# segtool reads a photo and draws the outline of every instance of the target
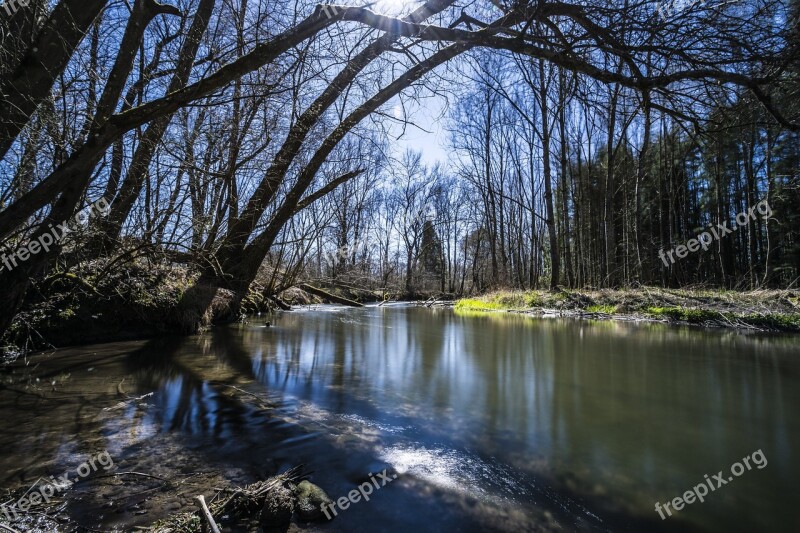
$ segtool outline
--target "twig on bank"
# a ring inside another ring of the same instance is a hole
[[[133,475],[152,478],[162,481],[168,481],[161,477],[149,474],[131,471],[123,472],[93,476],[94,479],[98,479],[126,475]]]
[[[113,406],[109,407],[103,408],[103,411],[109,411],[122,409],[126,407],[130,404],[137,402],[149,397],[153,396],[154,392],[151,392],[138,397],[129,397],[125,400],[120,402]]]
[[[220,533],[220,530],[215,522],[211,513],[207,506],[203,495],[197,495],[194,499],[197,504],[200,508],[205,519],[212,532],[213,533]]]
[[[276,408],[274,405],[269,405],[267,400],[265,400],[257,395],[244,390],[238,387],[232,385],[224,384],[224,387],[233,389],[240,393],[250,397],[254,399],[258,402],[258,407],[265,410]]]

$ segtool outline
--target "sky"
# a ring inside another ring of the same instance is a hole
[[[397,128],[392,139],[394,146],[398,149],[397,154],[409,149],[421,152],[424,163],[431,166],[438,162],[445,163],[448,157],[446,148],[447,134],[444,128],[446,116],[442,116],[445,112],[446,102],[444,98],[437,96],[423,98],[421,105],[412,105],[407,100],[405,109],[408,119],[418,126],[408,125],[403,133],[402,128]],[[421,4],[423,0],[378,0],[369,8],[376,12],[388,15],[397,15],[408,12],[416,8]],[[392,112],[396,118],[402,119],[403,108],[395,97]],[[402,132],[402,138],[397,138]]]
[[[438,162],[444,163],[448,160],[447,139],[448,134],[445,128],[446,117],[445,112],[446,102],[444,98],[437,96],[424,99],[421,105],[406,105],[405,110],[408,118],[412,123],[407,126],[403,132],[399,126],[394,133],[393,141],[399,153],[409,149],[421,152],[423,161],[426,165],[431,166]],[[402,118],[403,107],[396,101],[392,111],[396,118]],[[402,133],[401,138],[396,137]]]

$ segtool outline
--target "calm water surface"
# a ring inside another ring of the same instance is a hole
[[[93,454],[107,449],[116,462],[113,472],[138,472],[180,482],[164,492],[158,479],[132,474],[111,477],[99,470],[67,493],[67,510],[78,523],[104,531],[128,530],[190,507],[191,496],[228,483],[250,483],[302,462],[333,499],[345,495],[370,473],[389,468],[399,479],[343,512],[328,525],[293,525],[291,530],[328,531],[781,531],[800,531],[800,343],[797,336],[769,336],[655,325],[534,318],[501,314],[462,315],[452,310],[393,306],[356,309],[313,307],[271,317],[273,328],[262,327],[262,320],[218,328],[204,335],[66,349],[17,365],[0,392],[2,488],[13,488],[68,471]],[[728,478],[731,465],[761,449],[768,466],[751,470],[662,522],[654,505],[673,499],[721,470]],[[120,400],[153,392],[152,396],[121,404]]]

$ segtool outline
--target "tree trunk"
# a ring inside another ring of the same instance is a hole
[[[635,220],[634,224],[636,257],[638,278],[640,283],[647,283],[648,279],[644,271],[644,266],[642,260],[643,237],[642,236],[642,212],[641,199],[642,187],[647,171],[649,167],[648,160],[650,141],[651,119],[651,109],[649,99],[649,92],[643,95],[644,127],[642,146],[639,153],[637,171],[635,190]]]
[[[0,305],[0,336],[6,331],[21,305],[31,280],[41,274],[54,256],[60,251],[61,247],[57,242],[49,251],[43,251],[33,256],[25,263],[13,271],[0,274],[0,292],[8,295]],[[114,76],[106,86],[98,107],[98,116],[107,112],[116,100],[112,97],[115,93],[117,100],[123,88],[146,25],[144,21],[149,20],[143,11],[134,12],[126,28],[121,47],[112,70]],[[99,156],[95,158],[69,160],[66,166],[72,174],[79,177],[68,185],[62,192],[48,216],[31,238],[30,243],[51,230],[48,225],[59,225],[73,215],[82,199]],[[91,135],[87,145],[100,141]],[[44,196],[47,192],[36,189],[36,194]],[[53,196],[59,191],[53,191]]]
[[[112,243],[119,237],[123,223],[127,218],[142,190],[153,157],[172,118],[172,114],[167,114],[153,121],[142,136],[122,185],[119,195],[114,201],[108,217],[100,223],[106,245]],[[173,94],[186,86],[202,37],[206,30],[215,4],[215,0],[201,0],[189,31],[180,51],[177,67],[165,95]]]
[[[548,92],[548,85],[545,78],[544,60],[539,60],[540,92],[540,101],[542,125],[542,134],[543,174],[547,222],[546,222],[550,244],[551,272],[550,290],[556,290],[559,284],[560,266],[560,255],[556,227],[552,186],[552,173],[550,155],[551,133],[549,119]]]
[[[605,245],[605,255],[604,284],[609,287],[614,287],[617,282],[617,271],[616,255],[617,251],[616,240],[616,228],[614,207],[616,190],[614,137],[616,124],[617,101],[620,89],[619,85],[615,85],[610,99],[608,111],[608,123],[606,149],[607,153],[606,161],[607,165],[606,174],[603,219],[603,225]]]
[[[0,115],[3,119],[0,123],[0,161],[4,157],[12,144],[43,100],[48,97],[54,82],[64,70],[78,45],[86,34],[94,21],[107,4],[108,0],[62,0],[55,8],[32,44],[28,47],[19,63],[19,67],[0,78]]]

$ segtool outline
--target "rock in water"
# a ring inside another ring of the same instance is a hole
[[[306,480],[304,480],[297,485],[295,489],[295,494],[297,498],[297,503],[295,509],[300,519],[304,521],[313,521],[323,519],[324,515],[321,508],[323,504],[331,504],[332,500],[328,496],[324,490]]]
[[[294,495],[291,490],[281,485],[279,485],[269,492],[265,500],[260,519],[261,526],[266,529],[278,527],[289,523],[293,512],[295,508],[295,502]]]

